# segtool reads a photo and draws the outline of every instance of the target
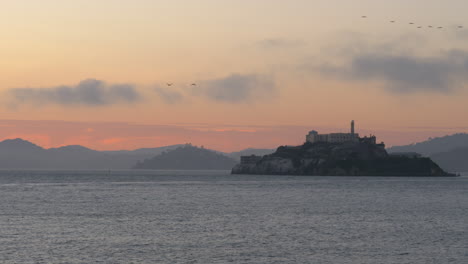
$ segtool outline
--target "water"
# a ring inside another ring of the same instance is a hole
[[[225,172],[86,172],[23,172],[1,171],[0,179],[0,263],[314,263],[468,263],[468,178],[373,178],[232,176]]]

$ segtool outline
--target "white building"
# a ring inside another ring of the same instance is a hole
[[[318,132],[314,130],[309,132],[309,133],[306,137],[306,142],[314,143],[317,142],[341,143],[350,142],[359,142],[360,138],[359,139],[359,134],[355,133],[354,126],[354,119],[351,123],[351,129],[350,133],[338,133],[322,134],[318,134]]]

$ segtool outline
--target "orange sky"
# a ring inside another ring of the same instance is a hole
[[[99,150],[121,150],[126,149],[130,150],[145,147],[154,147],[178,144],[191,143],[195,145],[228,152],[237,151],[254,146],[258,148],[275,148],[281,145],[297,145],[302,144],[310,127],[302,126],[237,126],[221,124],[158,125],[138,123],[83,122],[14,120],[0,120],[0,140],[22,138],[45,148],[49,148],[70,145],[80,145]],[[430,137],[443,136],[462,130],[466,131],[467,127],[447,128],[421,127],[412,127],[389,129],[384,130],[364,128],[357,122],[357,131],[363,135],[378,135],[378,141],[384,140],[387,146],[395,145],[425,140]],[[313,127],[321,132],[326,133],[336,131],[346,132],[348,128],[346,123],[341,127]]]
[[[347,131],[349,120],[356,119],[362,132],[375,134],[390,145],[409,143],[435,136],[467,131],[467,101],[468,51],[468,22],[463,10],[468,10],[467,1],[452,0],[450,5],[437,0],[354,1],[258,0],[254,1],[110,0],[95,1],[19,0],[2,4],[0,15],[2,41],[0,45],[0,86],[1,100],[0,123],[9,125],[0,131],[0,138],[23,137],[43,146],[52,147],[67,144],[79,144],[98,149],[112,149],[150,147],[189,142],[224,150],[238,150],[245,147],[274,147],[278,145],[301,143],[306,132],[313,128],[324,132]]]

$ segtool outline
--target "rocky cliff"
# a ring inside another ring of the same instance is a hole
[[[320,143],[307,143],[301,146],[295,147],[279,147],[275,153],[265,156],[259,161],[253,164],[239,164],[232,169],[232,174],[252,174],[275,175],[305,175],[328,176],[455,176],[444,171],[429,158],[418,158],[396,157],[389,156],[383,146],[367,143],[349,143],[339,144],[319,142]]]

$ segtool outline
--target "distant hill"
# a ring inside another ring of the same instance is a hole
[[[182,144],[152,148],[144,148],[133,150],[105,151],[98,151],[77,145],[66,146],[55,148],[46,149],[25,140],[19,139],[10,139],[0,142],[0,169],[39,169],[88,170],[107,170],[130,169],[139,162],[153,158],[161,154],[182,147],[187,145]],[[213,150],[203,149],[217,155],[206,156],[205,164],[209,164],[208,159],[212,158],[215,162],[218,161],[222,164],[228,164],[220,167],[224,169],[232,169],[232,164],[240,161],[240,156],[259,155],[261,156],[273,153],[276,150],[270,149],[256,149],[250,148],[239,152],[225,153]]]
[[[23,168],[27,169],[34,168],[40,168],[41,166],[47,159],[44,155],[46,152],[46,150],[30,142],[20,139],[11,139],[0,142],[0,169],[8,169]]]
[[[249,156],[253,155],[260,156],[268,155],[273,153],[277,150],[275,149],[259,149],[250,148],[237,152],[227,153],[226,155],[236,160],[236,161],[240,161],[240,157],[243,156]]]
[[[214,151],[196,147],[189,145],[185,145],[174,150],[170,150],[163,153],[150,159],[145,160],[136,164],[133,169],[161,169],[172,170],[170,169],[179,170],[231,170],[237,163],[237,161],[224,155],[218,153]]]
[[[445,152],[437,153],[429,156],[444,169],[453,172],[468,172],[468,147],[463,147],[465,148],[460,148]]]
[[[97,151],[81,146],[66,146],[58,148],[45,149],[30,142],[20,139],[11,139],[0,142],[0,169],[53,169],[76,170],[96,170],[119,169],[131,169],[138,161],[150,158],[163,152],[169,149],[174,149],[181,145],[147,149],[140,149],[132,151]]]
[[[464,133],[459,133],[461,134],[457,134],[441,137],[433,138],[426,141],[414,144],[402,146],[397,146],[386,149],[389,153],[396,152],[416,152],[421,154],[425,156],[430,156],[437,153],[447,152],[456,149],[468,147],[468,134]]]
[[[43,148],[36,145],[28,141],[26,141],[18,138],[16,139],[8,139],[1,142],[0,143],[0,153],[12,154],[16,154],[16,153],[20,154],[31,153],[36,153],[44,150]]]

